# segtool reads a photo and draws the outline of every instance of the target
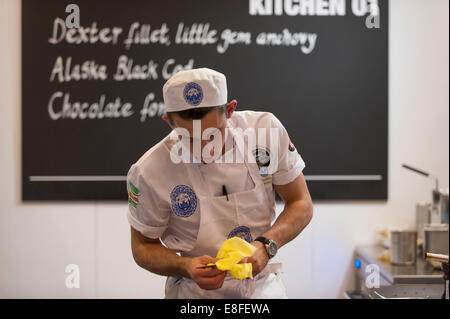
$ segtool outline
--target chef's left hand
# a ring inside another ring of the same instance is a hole
[[[262,242],[258,241],[254,241],[250,243],[257,248],[252,257],[248,257],[246,262],[251,263],[252,263],[252,271],[253,277],[254,277],[262,271],[268,263],[269,259],[265,246]]]

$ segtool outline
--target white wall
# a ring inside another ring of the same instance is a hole
[[[417,201],[429,201],[432,182],[401,169],[401,163],[406,162],[434,172],[446,187],[449,182],[449,55],[448,44],[449,0],[391,0],[390,4],[389,77],[389,202],[329,202],[316,204],[313,221],[299,237],[281,250],[278,259],[283,261],[288,292],[291,298],[341,298],[344,290],[353,288],[352,257],[356,245],[375,242],[377,230],[384,227],[412,227],[414,222],[414,206]],[[0,298],[159,298],[163,296],[164,278],[146,272],[138,268],[132,260],[129,241],[129,230],[125,215],[126,205],[103,202],[25,203],[20,202],[21,186],[21,39],[20,0],[0,0],[0,182]],[[79,264],[81,271],[81,289],[65,289],[65,266],[72,263]]]

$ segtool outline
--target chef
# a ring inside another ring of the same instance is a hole
[[[151,148],[130,168],[127,178],[127,185],[129,209],[127,215],[131,228],[131,241],[133,256],[139,266],[155,274],[166,276],[165,298],[287,298],[285,287],[280,276],[281,264],[270,262],[279,249],[299,235],[311,220],[313,212],[312,201],[302,172],[305,164],[280,121],[270,112],[236,111],[237,100],[228,101],[226,77],[217,71],[202,68],[177,72],[164,84],[163,93],[166,112],[162,117],[172,130],[170,134]],[[240,280],[214,267],[204,267],[217,261],[215,257],[223,242],[232,237],[240,237],[257,248],[253,255],[240,262],[252,264],[252,278]],[[276,219],[275,213],[275,190],[285,202],[284,209]],[[181,150],[188,150],[188,161],[176,160],[181,144]],[[255,138],[241,137],[238,132],[255,132]]]

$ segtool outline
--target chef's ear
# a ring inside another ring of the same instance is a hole
[[[169,125],[171,129],[174,129],[175,127],[171,119],[165,114],[164,114],[161,116],[164,121]]]
[[[229,118],[231,117],[235,110],[237,106],[237,100],[233,100],[227,104],[226,107],[227,108],[226,113],[226,117]]]

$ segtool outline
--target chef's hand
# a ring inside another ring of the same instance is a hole
[[[258,274],[264,269],[267,264],[269,260],[269,257],[264,244],[262,242],[258,241],[254,241],[250,244],[254,246],[257,248],[257,249],[251,257],[245,258],[247,259],[240,262],[245,262],[252,263],[252,274],[254,278],[257,274]]]
[[[226,274],[227,273],[216,268],[210,268],[200,269],[197,267],[203,267],[210,263],[215,263],[218,259],[205,255],[204,256],[196,257],[191,259],[187,267],[187,271],[190,278],[196,282],[201,289],[209,290],[218,289],[222,287]]]

